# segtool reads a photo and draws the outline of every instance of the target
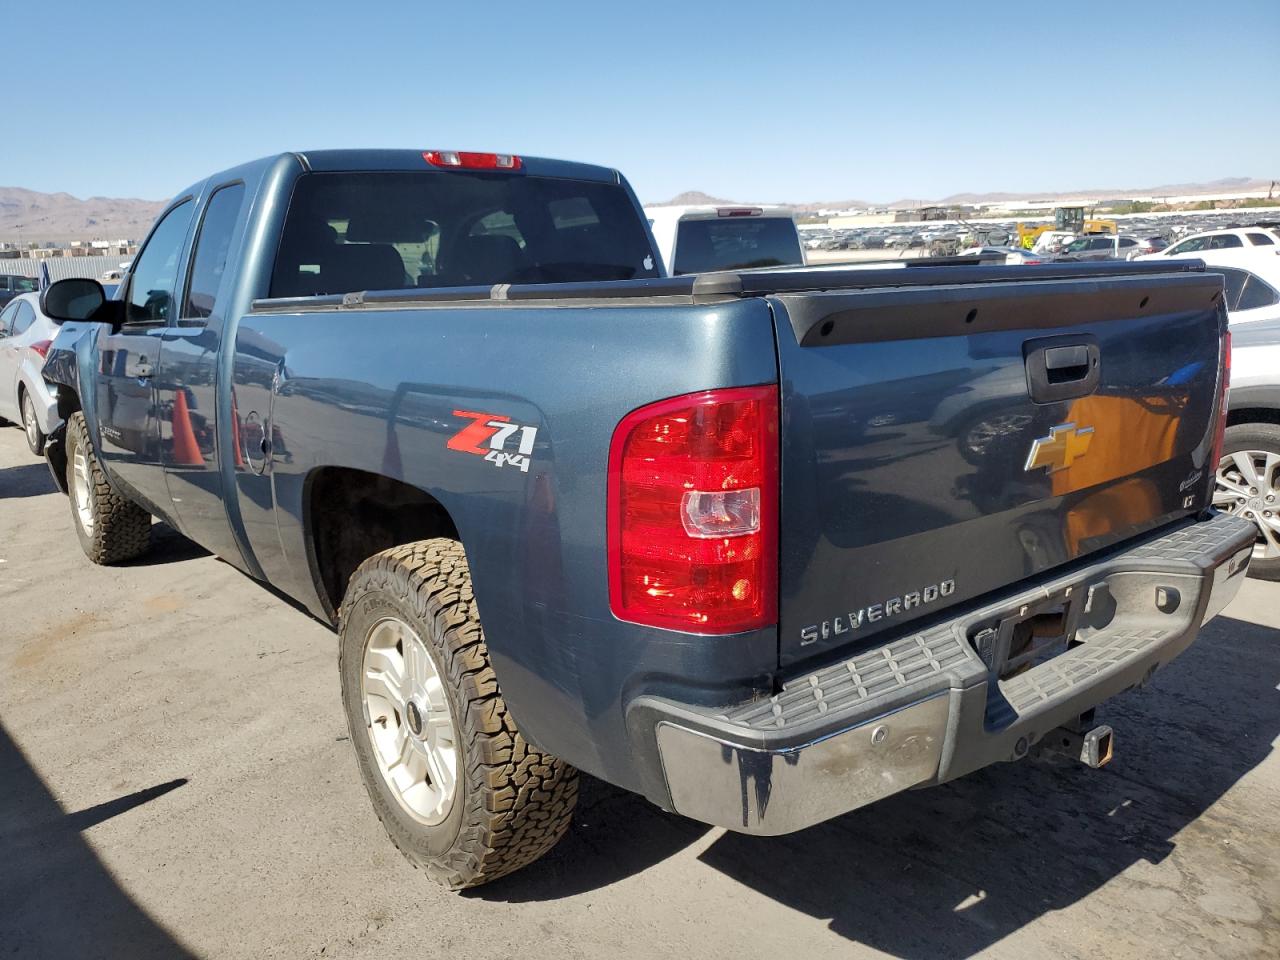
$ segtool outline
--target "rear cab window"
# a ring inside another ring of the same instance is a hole
[[[691,274],[709,271],[804,264],[803,256],[795,223],[790,217],[748,217],[744,216],[709,219],[687,219],[679,222],[671,269],[673,275]]]
[[[660,276],[643,222],[627,191],[617,183],[470,171],[372,172],[305,173],[295,185],[275,262],[270,297],[326,295],[368,290],[422,289],[480,285],[625,280]]]

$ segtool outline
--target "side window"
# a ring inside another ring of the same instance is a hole
[[[1174,246],[1169,252],[1171,254],[1182,254],[1201,250],[1205,249],[1209,238],[1205,237],[1195,237],[1182,242]]]
[[[1246,271],[1228,268],[1214,268],[1216,272],[1221,272],[1225,279],[1225,300],[1228,312],[1238,309],[1238,302],[1247,279],[1249,275]]]
[[[1272,238],[1265,234],[1261,233],[1250,233],[1247,235],[1251,244],[1256,246],[1269,245],[1274,245]]]
[[[1119,241],[1119,245],[1121,248],[1132,247],[1137,245],[1137,241],[1130,238],[1124,238]]]
[[[206,208],[196,241],[186,295],[181,313],[183,319],[201,320],[210,316],[216,307],[216,300],[227,262],[233,232],[238,219],[245,192],[244,184],[234,184],[217,189],[213,194]]]
[[[13,320],[16,315],[19,304],[15,302],[8,305],[0,314],[0,338],[6,337],[10,336]]]
[[[18,303],[18,310],[13,323],[12,335],[17,336],[26,332],[35,320],[35,314],[29,303],[23,301]]]
[[[1241,240],[1237,235],[1231,234],[1222,234],[1213,237],[1210,242],[1209,249],[1215,249],[1236,248],[1244,246]]]
[[[1097,250],[1104,250],[1112,248],[1113,244],[1112,240],[1108,238],[1096,238],[1090,242],[1090,249]]]
[[[1255,275],[1250,274],[1238,301],[1236,306],[1236,310],[1249,310],[1272,306],[1280,302],[1280,294],[1268,284]]]
[[[126,323],[165,323],[170,319],[173,295],[176,286],[178,263],[192,211],[192,203],[188,200],[172,208],[159,223],[132,268],[126,305]]]

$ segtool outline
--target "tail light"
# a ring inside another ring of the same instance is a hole
[[[423,152],[422,157],[430,164],[437,167],[467,169],[506,170],[517,170],[522,168],[522,159],[517,155],[455,151],[433,150]]]
[[[741,207],[722,207],[717,209],[717,216],[721,218],[730,217],[741,217],[762,216],[764,212],[763,208]]]
[[[776,385],[706,391],[666,400],[632,411],[616,428],[611,442],[608,485],[608,568],[611,610],[619,619],[646,625],[709,634],[727,634],[760,628],[777,621],[778,435],[779,406]]]
[[[1211,461],[1212,469],[1216,471],[1221,460],[1225,433],[1228,416],[1228,401],[1232,352],[1231,334],[1228,330],[1225,335],[1223,351],[1223,359],[1219,390],[1220,394],[1220,405]]]
[[[31,343],[29,348],[39,355],[43,359],[47,358],[48,351],[52,345],[52,340],[42,340]]]

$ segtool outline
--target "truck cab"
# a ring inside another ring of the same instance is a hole
[[[789,208],[779,206],[705,205],[646,206],[645,212],[668,274],[674,276],[722,270],[805,265],[805,259],[793,213]]]

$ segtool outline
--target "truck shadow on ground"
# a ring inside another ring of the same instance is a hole
[[[0,499],[13,499],[40,496],[55,492],[57,488],[46,464],[41,460],[14,466],[0,467]]]
[[[119,885],[80,832],[151,801],[187,783],[184,778],[160,784],[72,813],[64,811],[4,728],[0,724],[0,846],[5,862],[0,874],[0,943],[5,954],[32,958],[77,957],[185,958],[194,956],[142,910]]]
[[[938,788],[904,794],[789,837],[755,838],[726,833],[701,855],[702,862],[789,907],[829,921],[830,929],[846,938],[902,958],[971,956],[1049,912],[1067,907],[1100,888],[1140,860],[1161,863],[1176,847],[1175,837],[1267,757],[1280,728],[1280,630],[1221,617],[1206,628],[1200,639],[1146,690],[1129,693],[1100,709],[1099,719],[1116,727],[1118,759],[1102,771],[1038,761],[996,766]]]
[[[1131,692],[1103,707],[1098,719],[1117,728],[1118,760],[1102,771],[1038,760],[992,767],[942,787],[903,794],[797,834],[772,839],[724,833],[699,856],[700,862],[768,898],[819,919],[845,938],[905,959],[972,956],[1053,910],[1065,908],[1099,889],[1140,860],[1159,863],[1176,848],[1176,836],[1268,756],[1280,728],[1280,630],[1222,617],[1205,628],[1203,636],[1146,690]],[[638,797],[585,777],[583,801],[573,827],[557,849],[540,863],[471,894],[500,902],[550,900],[590,891],[651,868],[701,838],[710,828],[660,811]]]

